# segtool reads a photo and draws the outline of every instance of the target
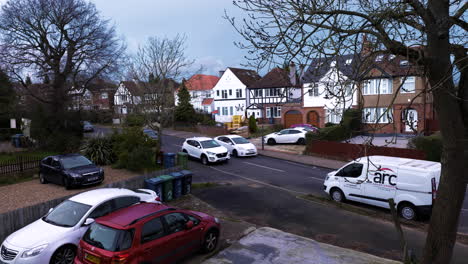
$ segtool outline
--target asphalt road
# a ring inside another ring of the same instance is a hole
[[[194,182],[221,182],[229,184],[213,188],[198,189],[194,191],[197,196],[218,208],[228,212],[235,218],[240,218],[258,225],[268,226],[329,243],[366,252],[384,257],[398,259],[400,250],[398,238],[392,224],[384,221],[315,203],[298,198],[302,194],[312,194],[325,195],[322,190],[324,178],[329,169],[305,165],[288,161],[260,156],[251,158],[234,158],[227,164],[216,164],[209,166],[203,166],[197,161],[190,161],[189,167],[194,173]],[[418,256],[422,252],[426,234],[418,230],[405,228],[405,232],[409,245]],[[169,136],[163,136],[163,143],[165,151],[175,152],[180,151],[183,139]],[[457,244],[453,263],[465,263],[468,258],[468,246]],[[468,232],[468,206],[466,198],[459,230]]]

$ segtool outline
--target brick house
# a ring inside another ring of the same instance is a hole
[[[112,110],[114,106],[114,95],[117,89],[117,85],[113,83],[102,80],[98,80],[89,85],[89,89],[92,94],[92,110]]]

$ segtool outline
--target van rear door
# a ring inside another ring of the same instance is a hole
[[[397,184],[398,170],[397,166],[391,166],[380,164],[376,164],[370,163],[369,165],[368,176],[367,181],[363,184],[362,189],[362,201],[369,204],[382,207],[389,208],[388,199],[395,198]]]

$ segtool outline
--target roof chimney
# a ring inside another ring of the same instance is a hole
[[[219,72],[219,76],[221,79],[222,75],[226,72],[223,70],[222,70],[220,71]]]
[[[373,49],[372,44],[367,38],[367,34],[364,34],[363,36],[361,52],[361,55],[364,57],[368,55],[372,52]]]
[[[290,81],[293,86],[295,86],[297,82],[296,81],[296,68],[295,63],[291,61],[290,65],[289,66],[289,75]]]

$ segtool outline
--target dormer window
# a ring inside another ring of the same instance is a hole
[[[400,66],[405,66],[409,65],[409,61],[407,60],[401,60],[400,62]]]
[[[393,60],[396,56],[397,55],[392,54],[389,56],[389,60]]]
[[[335,67],[336,65],[336,61],[332,61],[330,65],[331,67]]]
[[[378,55],[375,60],[377,62],[381,62],[383,60],[384,56],[385,55]]]
[[[352,63],[352,59],[347,59],[345,63],[346,65],[350,65]]]

